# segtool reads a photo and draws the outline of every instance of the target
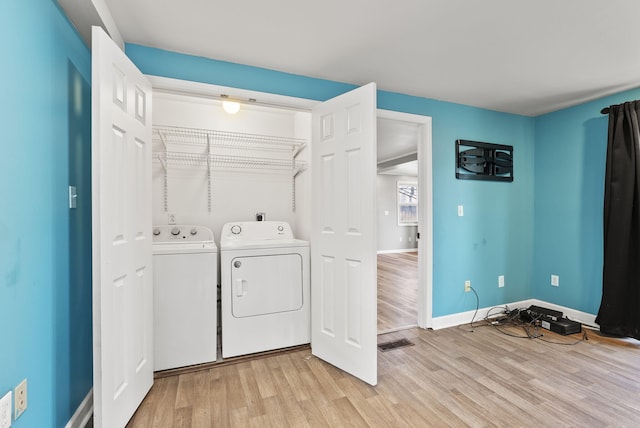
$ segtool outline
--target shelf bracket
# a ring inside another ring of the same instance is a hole
[[[168,178],[169,170],[167,165],[166,152],[165,150],[164,155],[164,160],[161,155],[157,158],[161,161],[160,162],[164,168],[163,186],[164,200],[164,207],[165,213],[168,213]]]
[[[167,151],[167,144],[166,142],[164,133],[160,131],[158,131],[158,134],[160,138],[160,140],[164,148],[165,152]]]
[[[208,184],[207,190],[208,194],[207,196],[207,200],[208,212],[211,213],[212,209],[212,185],[211,168],[212,158],[211,143],[210,136],[211,135],[207,134],[207,186]]]
[[[294,160],[298,155],[306,146],[306,144],[305,143],[301,143],[301,144],[293,146],[292,156]]]

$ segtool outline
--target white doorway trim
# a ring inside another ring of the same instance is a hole
[[[418,314],[417,325],[422,328],[432,328],[433,233],[432,174],[432,117],[379,109],[376,117],[418,124],[418,145],[419,187],[422,195],[419,199],[419,230],[421,237],[419,241],[418,282]],[[238,100],[257,100],[253,102],[259,105],[310,112],[320,101],[229,87],[156,76],[146,75],[155,91],[166,91],[210,98],[221,99],[221,93]]]
[[[432,117],[379,109],[376,115],[380,118],[418,124],[418,141],[417,148],[419,171],[418,176],[419,206],[418,213],[419,217],[418,230],[420,237],[418,244],[418,313],[417,325],[422,328],[432,328],[432,291],[433,269],[433,239],[432,166]]]

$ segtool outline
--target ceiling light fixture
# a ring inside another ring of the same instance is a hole
[[[232,115],[238,113],[240,109],[240,103],[232,101],[223,101],[222,106],[225,112]]]
[[[235,101],[229,101],[229,96],[226,94],[221,94],[220,97],[224,100],[222,103],[223,110],[229,114],[235,114],[239,112],[240,108],[240,103]]]

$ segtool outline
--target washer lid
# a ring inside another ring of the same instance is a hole
[[[152,248],[152,252],[154,255],[163,254],[175,254],[210,253],[217,253],[217,247],[214,242],[161,242],[159,243],[153,243]]]

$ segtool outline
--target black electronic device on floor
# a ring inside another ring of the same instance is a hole
[[[562,335],[567,335],[582,332],[581,323],[564,318],[562,312],[533,305],[526,309],[520,311],[520,317],[522,321],[529,322],[535,322],[539,321],[542,328],[549,330]]]
[[[528,308],[520,311],[520,316],[523,321],[527,322],[548,320],[549,321],[555,321],[564,317],[562,312],[540,307],[538,306],[532,305]]]
[[[542,321],[540,326],[546,329],[562,335],[568,335],[582,332],[581,323],[564,318],[553,321]]]

